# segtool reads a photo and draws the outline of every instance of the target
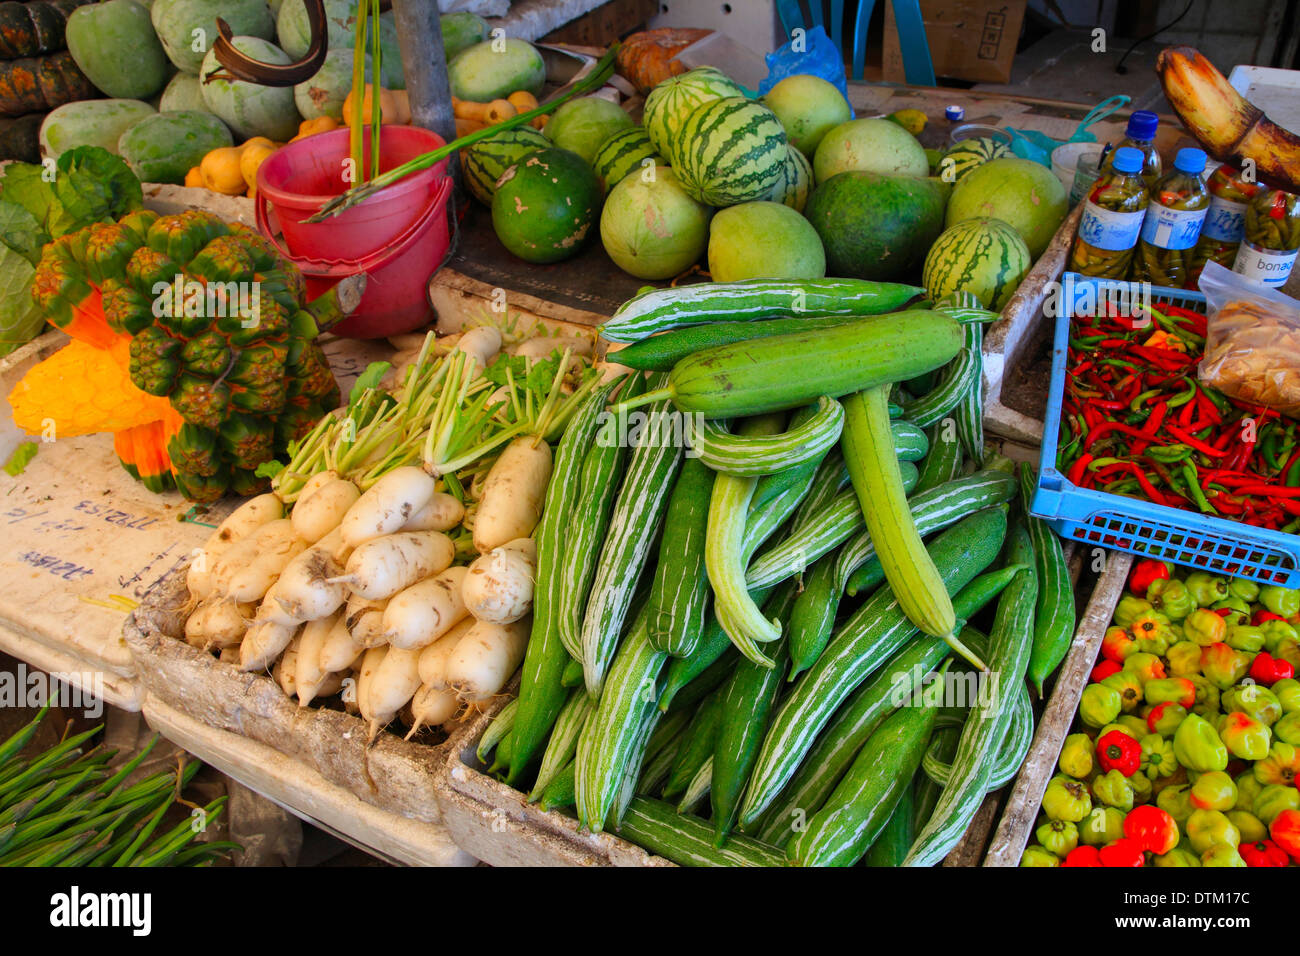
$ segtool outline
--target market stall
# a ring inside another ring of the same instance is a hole
[[[402,15],[363,0],[239,0],[214,23],[194,0],[106,0],[65,12],[68,56],[101,97],[57,105],[39,125],[43,164],[11,163],[0,181],[0,240],[18,285],[2,303],[14,350],[2,370],[8,406],[0,649],[134,711],[177,745],[302,817],[392,862],[421,865],[1252,865],[1296,856],[1292,708],[1300,579],[1299,452],[1286,350],[1275,351],[1298,317],[1284,289],[1300,242],[1292,134],[1274,125],[1193,49],[1162,54],[1168,113],[844,81],[812,63],[748,90],[720,69],[672,59],[701,37],[687,30],[637,34],[606,50],[536,44],[542,5],[521,5],[502,23],[447,13],[416,43],[397,37]],[[109,32],[142,55],[128,72],[88,42]],[[204,51],[182,40],[212,27]]]

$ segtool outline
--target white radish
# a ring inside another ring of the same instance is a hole
[[[502,337],[500,331],[492,326],[480,326],[462,333],[455,345],[455,350],[466,353],[474,360],[479,373],[497,357],[502,345]]]
[[[530,538],[518,538],[482,555],[469,565],[463,588],[463,599],[470,614],[478,620],[501,624],[514,622],[529,613],[532,607],[536,557],[536,543]]]
[[[251,614],[250,605],[241,606],[230,597],[212,598],[202,604],[186,621],[185,632],[187,643],[203,649],[222,649],[240,643],[247,628],[246,614]]]
[[[247,537],[261,525],[283,517],[283,506],[278,497],[273,494],[267,493],[248,500],[228,516],[211,534],[202,548],[194,555],[187,573],[187,585],[194,600],[201,601],[212,595],[213,588],[213,578],[217,561],[234,543]]]
[[[311,621],[334,614],[348,598],[346,583],[337,579],[344,569],[335,555],[342,545],[342,530],[336,527],[310,547],[301,552],[286,565],[268,598],[274,600],[285,615],[296,620]]]
[[[369,540],[357,546],[348,559],[345,574],[330,580],[346,583],[354,594],[370,599],[389,598],[420,580],[450,567],[455,555],[455,547],[449,536],[435,531],[400,532]]]
[[[355,637],[347,625],[346,610],[337,615],[325,637],[318,653],[319,665],[324,673],[341,671],[349,667],[359,654],[365,649],[363,643]]]
[[[422,580],[393,596],[385,610],[383,622],[384,633],[390,645],[404,649],[422,648],[436,640],[468,614],[462,596],[463,581],[467,571],[463,566],[449,568],[433,577]]]
[[[438,689],[446,688],[445,668],[447,659],[459,641],[476,622],[473,618],[466,617],[441,637],[421,650],[420,665],[420,675],[422,684]]]
[[[354,483],[346,479],[334,478],[315,490],[310,496],[300,497],[296,503],[290,517],[295,534],[313,545],[338,527],[344,516],[362,495]]]
[[[300,707],[308,704],[317,696],[319,685],[328,672],[324,671],[320,665],[320,651],[327,637],[339,621],[341,614],[310,621],[304,627],[297,641],[297,659],[294,677]]]
[[[273,668],[272,675],[287,697],[293,697],[296,693],[296,669],[300,636],[295,636],[278,660]]]
[[[240,655],[239,665],[241,670],[251,672],[265,670],[290,643],[297,632],[297,626],[290,627],[264,618],[260,613],[248,629],[239,645]]]
[[[482,702],[499,693],[524,658],[531,626],[531,618],[525,618],[510,624],[500,625],[479,621],[463,636],[447,659],[445,675],[448,684],[462,699],[472,703]]]
[[[265,547],[252,562],[232,574],[229,580],[227,594],[240,603],[259,602],[292,560],[308,548],[307,542],[293,535],[290,528],[287,534],[282,534],[268,540]]]
[[[368,690],[368,700],[372,737],[383,726],[393,720],[399,710],[409,702],[420,686],[418,663],[420,650],[405,650],[390,647],[371,680]]]
[[[424,507],[410,517],[402,527],[401,531],[435,531],[446,532],[456,527],[464,520],[465,510],[461,502],[451,495],[437,491]]]
[[[512,355],[534,359],[545,359],[557,352],[563,353],[567,349],[575,356],[590,356],[593,351],[593,342],[591,336],[548,336],[544,335],[529,339],[509,349]]]
[[[416,692],[411,701],[412,718],[411,727],[404,739],[410,740],[423,726],[436,726],[445,722],[455,716],[461,705],[455,693],[446,689],[434,688],[422,685]]]
[[[348,511],[341,522],[343,544],[352,549],[368,540],[395,532],[426,505],[437,489],[435,480],[417,466],[402,466],[386,474],[367,490]]]
[[[221,662],[237,666],[240,659],[240,653],[238,645],[232,645],[221,650],[218,658]]]
[[[347,625],[353,639],[363,648],[380,645],[388,642],[383,627],[383,613],[387,606],[389,599],[371,600],[352,595],[345,610]]]
[[[514,439],[504,450],[488,472],[475,518],[473,539],[476,550],[482,555],[517,538],[530,537],[540,518],[552,467],[551,448],[545,441],[531,435]]]
[[[282,554],[291,549],[296,538],[289,519],[281,518],[265,523],[248,536],[235,542],[218,561],[215,567],[213,582],[216,594],[223,595],[229,593],[233,578],[245,570],[262,556],[268,554]]]
[[[369,702],[369,689],[375,674],[390,649],[385,645],[367,651],[358,670],[355,685],[355,701],[359,712],[363,719],[369,722],[373,714]]]

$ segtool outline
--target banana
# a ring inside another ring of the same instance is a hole
[[[1167,47],[1159,53],[1156,65],[1167,99],[1192,136],[1217,160],[1238,164],[1247,159],[1254,163],[1257,177],[1262,182],[1290,192],[1300,192],[1300,137],[1274,123],[1260,110],[1239,94],[1209,60],[1193,47]]]

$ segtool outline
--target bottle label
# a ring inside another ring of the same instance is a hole
[[[1290,276],[1300,250],[1281,251],[1263,248],[1252,243],[1244,242],[1239,249],[1233,271],[1255,281],[1268,286],[1280,287],[1284,285]]]
[[[1133,248],[1141,231],[1145,212],[1122,212],[1106,209],[1089,200],[1081,218],[1078,235],[1081,240],[1095,248],[1108,251],[1120,251]]]
[[[1244,224],[1247,204],[1212,196],[1211,203],[1201,231],[1202,235],[1212,240],[1230,243],[1240,242],[1244,234]]]
[[[1149,205],[1141,228],[1141,238],[1148,245],[1171,250],[1188,249],[1195,245],[1208,210],[1204,208],[1199,210],[1176,210],[1153,201]]]

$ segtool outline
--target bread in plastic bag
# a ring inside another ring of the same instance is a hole
[[[1207,340],[1198,373],[1199,380],[1241,401],[1272,408],[1290,417],[1300,418],[1300,303],[1276,290],[1256,284],[1214,262],[1208,262],[1200,277],[1199,288],[1207,298],[1208,316]]]

